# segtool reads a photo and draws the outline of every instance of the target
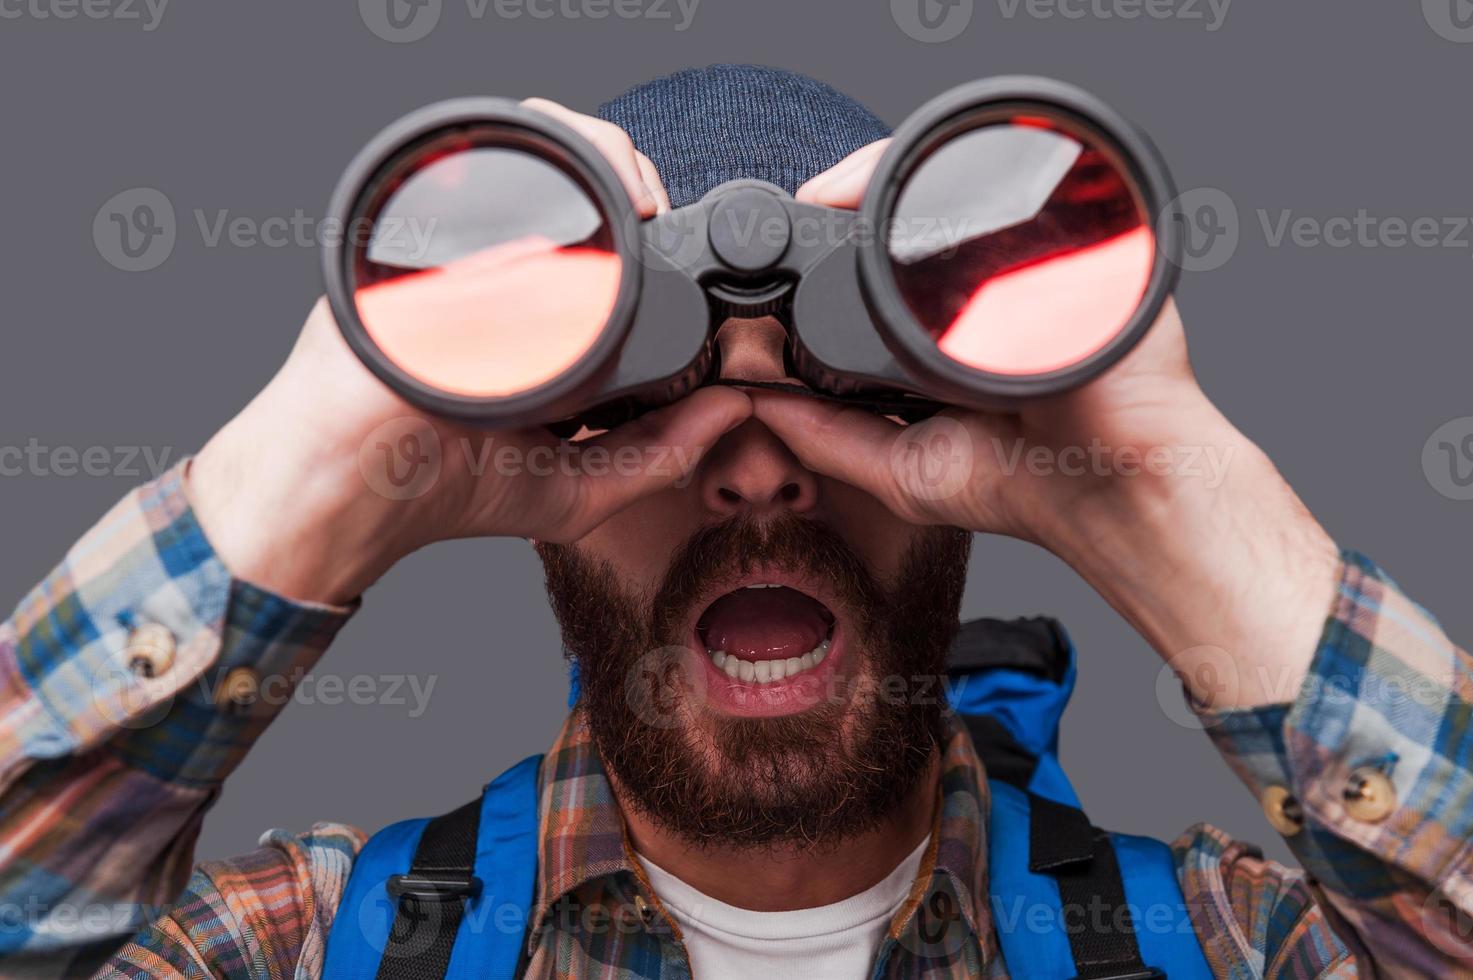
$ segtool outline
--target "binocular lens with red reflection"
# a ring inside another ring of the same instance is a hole
[[[1091,95],[1057,81],[1002,77],[962,86],[925,105],[898,129],[857,212],[802,204],[774,185],[748,180],[723,183],[693,205],[641,221],[612,169],[589,143],[559,121],[504,99],[465,99],[429,106],[391,125],[361,152],[337,188],[330,214],[351,232],[324,250],[328,295],[338,323],[353,349],[376,374],[412,403],[435,413],[492,426],[606,427],[672,400],[720,375],[715,333],[727,318],[774,316],[787,330],[787,366],[815,395],[851,401],[904,418],[920,418],[946,405],[999,409],[1083,385],[1124,355],[1153,322],[1175,282],[1180,244],[1168,210],[1175,196],[1165,167],[1148,139]]]

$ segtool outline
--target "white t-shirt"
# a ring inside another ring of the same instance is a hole
[[[929,840],[929,836],[884,879],[865,891],[832,905],[795,911],[763,912],[742,909],[712,899],[641,856],[641,862],[657,895],[682,928],[694,980],[730,980],[802,978],[806,980],[862,980],[871,974],[874,958],[892,917],[909,894]]]

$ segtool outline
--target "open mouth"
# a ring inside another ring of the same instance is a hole
[[[813,671],[829,659],[834,644],[835,616],[825,604],[796,588],[769,582],[756,582],[736,589],[717,598],[699,618],[696,633],[714,667],[736,683],[775,686]]]

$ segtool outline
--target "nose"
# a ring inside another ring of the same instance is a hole
[[[704,459],[699,474],[702,502],[709,512],[725,518],[745,513],[759,514],[787,510],[801,513],[811,510],[818,502],[817,475],[806,469],[782,441],[761,423],[751,419],[724,436]],[[728,320],[716,335],[724,379],[755,380],[785,380],[784,359],[785,331],[775,319]]]
[[[817,502],[817,479],[769,429],[753,419],[724,436],[704,461],[700,475],[702,502],[711,513],[725,518],[745,513],[762,514],[788,510],[801,513],[811,510]]]

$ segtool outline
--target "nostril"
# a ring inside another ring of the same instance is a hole
[[[718,488],[718,494],[724,503],[740,503],[742,499],[739,494],[725,487]]]
[[[789,482],[781,488],[778,495],[781,500],[786,503],[791,503],[797,500],[802,494],[802,490],[796,482]]]

